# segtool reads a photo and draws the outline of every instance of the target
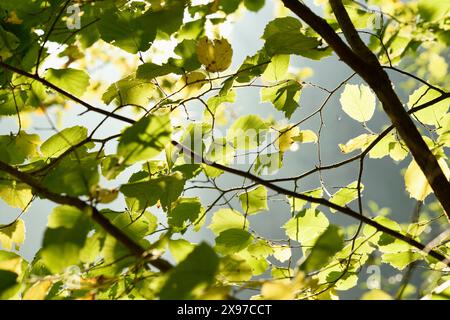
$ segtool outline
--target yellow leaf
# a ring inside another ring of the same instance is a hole
[[[295,293],[289,281],[284,279],[282,280],[277,280],[264,283],[261,290],[261,293],[264,299],[273,300],[291,300],[295,298]]]
[[[196,50],[197,48],[197,55],[200,62],[205,66],[207,71],[214,72],[218,72],[226,70],[230,66],[232,58],[233,51],[231,46],[229,42],[225,39],[221,38],[222,39],[209,40],[206,36],[198,40]]]
[[[15,11],[11,11],[9,14],[8,18],[6,19],[6,23],[13,24],[14,24],[18,25],[23,23],[23,20],[18,17],[16,12]]]
[[[4,226],[0,228],[0,243],[1,247],[5,250],[11,250],[14,243],[17,248],[24,242],[25,238],[25,226],[24,221],[20,219],[16,221],[16,222],[9,226],[5,227]]]
[[[110,189],[102,189],[104,188],[97,190],[97,199],[99,203],[104,203],[104,204],[113,202],[117,197],[118,195],[118,190],[116,189],[108,190]]]
[[[339,144],[340,151],[346,154],[358,149],[363,150],[376,138],[376,136],[372,134],[363,134],[350,140],[345,144]]]
[[[4,270],[13,272],[19,275],[22,271],[23,259],[20,257],[16,257],[18,258],[14,258],[7,260],[0,261],[0,270]]]
[[[410,195],[410,197],[422,201],[429,195],[432,191],[431,187],[422,171],[414,160],[409,164],[404,176],[405,184],[406,189]],[[450,175],[450,169],[449,169],[445,159],[441,157],[438,162],[444,173],[447,178],[447,180]]]
[[[281,152],[283,152],[290,149],[291,146],[294,142],[293,137],[298,136],[300,132],[300,131],[297,127],[287,126],[287,127],[279,131],[278,148]]]
[[[206,79],[206,75],[203,73],[198,71],[194,71],[185,75],[184,78],[185,85],[187,86],[186,95],[189,96],[196,93],[208,82],[204,79]]]
[[[316,134],[311,130],[301,130],[297,136],[293,137],[293,140],[302,143],[316,143],[318,140],[318,138]]]
[[[393,299],[389,294],[382,290],[378,289],[374,289],[363,294],[361,298],[361,300],[393,300]]]
[[[48,280],[44,280],[36,283],[29,289],[26,292],[23,297],[23,300],[44,300],[49,290],[52,285],[52,281]]]
[[[341,94],[340,101],[343,111],[349,116],[355,120],[361,122],[365,122],[369,121],[372,117],[374,113],[376,105],[376,99],[375,95],[367,85],[361,84],[360,86],[347,84],[344,89],[343,93]]]

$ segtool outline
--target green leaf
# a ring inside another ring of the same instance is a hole
[[[201,243],[177,266],[171,271],[167,280],[160,292],[160,298],[164,300],[167,299],[174,299],[178,300],[185,299],[192,299],[202,290],[213,284],[215,276],[219,266],[219,259],[213,249],[205,243]]]
[[[175,172],[174,174],[150,179],[140,182],[132,182],[121,186],[120,190],[126,197],[135,199],[135,205],[131,209],[135,211],[141,210],[154,205],[160,200],[162,207],[166,209],[177,199],[183,190],[185,181],[182,174],[179,172]]]
[[[87,238],[84,245],[81,249],[79,253],[79,258],[81,262],[86,263],[92,264],[93,263],[97,260],[100,255],[103,244],[104,236],[105,235],[99,232],[97,232],[92,235],[88,237]]]
[[[216,244],[215,249],[219,252],[223,254],[227,254],[236,253],[248,247],[252,243],[253,239],[252,235],[248,231],[241,229],[233,228],[222,231],[216,239]]]
[[[201,18],[201,19],[194,20],[183,24],[179,31],[177,35],[177,39],[181,40],[192,39],[196,39],[204,34],[204,31],[206,19],[205,18]]]
[[[251,215],[259,212],[268,210],[267,199],[267,189],[263,186],[259,186],[238,196],[240,201],[244,212]]]
[[[100,178],[98,170],[99,160],[96,159],[97,153],[87,155],[83,154],[80,158],[74,157],[75,158],[66,157],[59,161],[57,167],[47,173],[42,182],[43,186],[53,192],[60,193],[64,193],[73,196],[87,195],[93,193],[96,188]]]
[[[196,49],[196,40],[184,40],[176,46],[173,52],[181,58],[179,59],[170,58],[168,63],[177,67],[186,72],[189,72],[200,68],[201,65],[198,59]]]
[[[297,212],[303,209],[308,203],[306,200],[301,199],[288,196],[288,201],[290,205],[292,213],[293,212]],[[313,197],[317,198],[321,198],[323,196],[323,192],[322,188],[318,188],[316,189],[311,190],[303,192],[302,193],[302,194]],[[318,204],[310,203],[311,208],[314,209],[318,206]]]
[[[266,50],[262,49],[252,56],[248,56],[238,70],[236,77],[230,79],[236,79],[237,82],[244,83],[249,82],[255,78],[259,76],[264,72],[271,60],[271,59],[267,54]]]
[[[422,202],[427,196],[433,192],[432,188],[429,184],[427,179],[418,165],[413,159],[405,171],[404,180],[405,184],[405,188],[411,198],[414,198]],[[445,176],[448,178],[450,177],[450,169],[447,164],[447,160],[444,158],[437,160]]]
[[[82,96],[86,91],[90,81],[89,75],[84,71],[70,68],[64,69],[54,69],[50,68],[46,70],[45,79],[54,85],[78,97]]]
[[[340,227],[333,225],[329,225],[328,227],[318,238],[306,259],[300,266],[300,270],[307,272],[309,272],[320,269],[322,267],[327,264],[328,260],[336,253],[342,249],[344,245],[344,240],[343,233]]]
[[[227,256],[221,259],[220,268],[220,272],[219,277],[223,277],[227,281],[234,282],[238,282],[247,281],[251,279],[253,274],[252,268],[246,260],[241,257],[237,255],[230,255],[232,256]]]
[[[169,243],[169,249],[176,262],[178,263],[182,261],[195,249],[195,245],[184,239],[179,239],[175,240],[170,240]]]
[[[230,145],[225,137],[220,137],[213,140],[211,144],[205,157],[209,161],[225,165],[232,163],[234,159],[235,153],[235,149]]]
[[[448,16],[450,9],[450,3],[447,1],[424,0],[423,0],[419,0],[418,5],[419,13],[422,19],[426,20],[431,22],[440,20]]]
[[[70,148],[85,140],[87,137],[87,129],[82,126],[73,126],[65,129],[52,136],[44,142],[41,146],[40,150],[44,157],[50,158],[54,157],[58,157]]]
[[[115,217],[112,218],[112,223],[126,234],[131,238],[138,242],[139,241],[156,230],[157,226],[157,219],[154,215],[147,211],[143,212],[124,212],[118,214],[114,212]],[[101,213],[106,214],[107,212],[102,210]]]
[[[108,234],[104,240],[101,254],[104,258],[105,263],[111,266],[102,272],[102,274],[119,275],[123,270],[136,262],[136,258],[134,256],[130,256],[130,251],[120,242],[112,236]]]
[[[20,285],[17,281],[18,276],[15,272],[4,270],[0,270],[0,298],[1,300],[5,300],[10,298],[14,296],[20,287]]]
[[[284,33],[299,32],[302,27],[300,20],[292,17],[284,17],[280,18],[277,18],[273,20],[266,25],[262,39],[266,40],[271,37]]]
[[[248,10],[256,12],[263,8],[265,3],[265,0],[244,0],[244,4],[245,6]]]
[[[156,87],[150,80],[144,79],[137,79],[132,75],[112,84],[108,87],[107,91],[103,94],[102,99],[105,104],[109,104],[113,101],[120,106],[130,105],[141,106],[146,107],[150,101],[154,94]]]
[[[361,296],[361,300],[393,300],[393,298],[387,293],[386,292],[379,289],[374,289],[365,293]]]
[[[246,115],[248,116],[243,116],[237,119],[233,124],[227,131],[227,139],[238,149],[242,149],[247,150],[255,148],[263,141],[265,132],[268,128],[267,123],[257,115]]]
[[[5,30],[1,25],[0,28],[0,57],[4,60],[8,59],[9,58],[14,55],[14,50],[20,45],[20,41],[18,37],[14,34]]]
[[[409,244],[401,240],[395,238],[387,234],[382,232],[378,232],[373,226],[366,225],[363,230],[363,234],[368,238],[370,242],[378,246],[379,251],[385,253],[390,253],[409,252],[414,249]],[[384,216],[376,216],[373,220],[384,226],[401,233],[404,234],[400,226],[397,222],[393,221],[388,218]]]
[[[285,229],[286,233],[290,239],[300,242],[304,246],[313,245],[319,236],[328,228],[329,222],[325,215],[321,212],[317,210],[313,209],[306,209],[301,211],[287,222],[283,227]]]
[[[136,75],[137,78],[142,79],[151,80],[157,77],[163,76],[178,71],[178,68],[168,64],[163,65],[159,65],[151,63],[145,63],[141,65],[140,65],[137,70]]]
[[[294,54],[313,59],[320,59],[330,55],[332,51],[330,49],[321,47],[321,42],[315,37],[308,36],[301,31],[301,22],[292,17],[274,18],[266,27],[262,39],[266,40],[265,45],[265,49],[270,56],[281,54]]]
[[[172,208],[168,214],[168,224],[175,229],[175,231],[181,230],[185,228],[188,221],[194,223],[200,216],[204,210],[198,197],[193,198],[179,198],[176,202],[172,203]]]
[[[14,208],[19,208],[25,210],[29,204],[33,197],[32,190],[29,186],[25,184],[20,182],[16,182],[15,180],[10,181],[6,180],[0,180],[0,198],[4,201],[10,206]]]
[[[389,155],[392,159],[396,161],[400,161],[404,159],[408,154],[408,150],[404,144],[400,141],[398,141],[397,134],[391,133],[386,136],[379,141],[369,152],[369,158],[379,159]]]
[[[290,59],[290,55],[277,55],[271,58],[271,62],[268,64],[266,69],[262,75],[262,79],[269,82],[277,82],[285,79],[287,75]]]
[[[210,224],[208,227],[214,234],[218,235],[224,231],[230,229],[243,229],[245,225],[245,230],[247,230],[249,225],[249,221],[239,212],[235,210],[229,209],[220,209],[215,212],[213,216]]]
[[[130,10],[124,10],[120,11],[116,9],[112,9],[103,13],[100,20],[97,24],[102,39],[130,53],[136,54],[139,51],[146,51],[150,48],[151,42],[156,38],[156,27],[147,19],[142,15],[140,15]]]
[[[25,239],[25,225],[22,219],[18,219],[12,224],[8,226],[0,225],[0,243],[1,247],[5,250],[11,250],[13,247],[17,250],[19,250]]]
[[[352,139],[351,139],[344,144],[340,144],[338,145],[342,153],[346,153],[344,154],[350,153],[358,149],[362,151],[366,149],[373,141],[376,137],[376,135],[372,134],[362,134]],[[389,149],[388,151],[386,154],[389,154]]]
[[[357,181],[355,181],[337,191],[335,194],[333,194],[329,201],[336,204],[340,206],[344,206],[356,199],[357,199],[358,195],[358,191],[357,188],[358,184]],[[360,185],[361,189],[361,193],[364,189],[364,188],[363,184]],[[329,209],[333,212],[337,211],[333,209]]]
[[[346,84],[340,98],[340,102],[342,106],[343,111],[349,116],[355,120],[361,122],[365,122],[369,121],[372,117],[374,113],[376,104],[376,98],[374,94],[369,87],[363,84],[359,85],[354,85]]]
[[[300,83],[294,80],[290,80],[274,86],[261,89],[261,102],[270,102],[274,105],[276,109],[282,111],[289,120],[295,111],[299,106],[298,100],[299,102],[302,86]]]
[[[269,268],[269,264],[266,258],[264,257],[259,257],[252,255],[249,251],[245,250],[243,250],[236,254],[236,255],[244,259],[249,266],[251,267],[252,273],[255,276],[264,274],[268,269]]]
[[[254,168],[254,172],[259,175],[270,175],[275,174],[282,166],[283,154],[282,152],[279,152],[275,153],[270,153],[266,154],[262,153],[257,156],[256,161]]]
[[[171,140],[172,125],[168,114],[159,116],[151,115],[142,118],[137,122],[123,131],[117,150],[117,155],[123,158],[125,164],[132,164],[138,161],[151,159],[159,154]]]
[[[26,160],[38,155],[38,146],[40,143],[40,137],[35,134],[28,134],[21,130],[17,136],[10,135],[6,135],[0,136],[0,161],[2,161],[12,165],[21,164]]]
[[[267,241],[263,240],[258,240],[253,243],[247,248],[248,252],[253,256],[258,257],[263,257],[265,258],[274,253],[274,251],[270,244]]]
[[[441,119],[446,115],[450,105],[450,98],[447,98],[429,107],[414,113],[414,117],[424,124],[433,125],[440,128]],[[421,105],[441,96],[442,95],[438,92],[429,88],[428,86],[424,85],[418,89],[413,92],[409,97],[408,106],[411,110],[412,107]]]
[[[74,207],[65,205],[56,207],[48,218],[48,227],[44,234],[43,247],[40,252],[41,257],[44,264],[51,272],[56,273],[62,272],[66,268],[70,266],[75,266],[80,263],[79,256],[80,251],[84,244],[88,233],[92,227],[90,218],[87,214]]]
[[[422,255],[418,253],[405,251],[406,252],[385,253],[381,256],[382,262],[390,264],[393,267],[399,270],[403,270],[404,269],[411,263],[420,259],[422,259]]]

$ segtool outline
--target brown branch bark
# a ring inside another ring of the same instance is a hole
[[[70,205],[90,214],[93,220],[99,224],[104,230],[120,242],[134,255],[139,258],[145,258],[149,259],[149,263],[163,272],[169,271],[173,266],[165,260],[160,258],[152,259],[150,255],[146,255],[148,252],[114,225],[94,207],[89,205],[78,198],[54,193],[43,187],[34,177],[15,168],[1,161],[0,162],[0,170],[7,173],[17,179],[33,188],[37,194],[56,203],[66,205]]]
[[[333,11],[346,38],[353,50],[340,38],[326,21],[314,13],[305,5],[297,0],[281,0],[284,4],[288,8],[318,33],[334,50],[341,60],[361,76],[370,86],[381,102],[384,110],[390,119],[393,125],[405,143],[417,163],[426,177],[436,197],[441,204],[448,218],[450,218],[450,184],[438,163],[436,158],[429,149],[415,125],[404,108],[399,98],[393,89],[391,81],[376,57],[366,46],[359,37],[345,9],[340,0],[330,0]]]

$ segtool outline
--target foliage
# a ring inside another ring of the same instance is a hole
[[[397,130],[397,122],[373,131],[369,127],[382,113],[375,83],[359,83],[354,74],[342,80],[336,88],[328,89],[307,81],[309,69],[294,69],[297,58],[318,61],[334,59],[333,48],[316,28],[281,7],[290,1],[274,1],[278,14],[261,30],[254,30],[263,44],[242,61],[238,61],[233,43],[223,31],[228,23],[234,24],[248,11],[258,14],[268,1],[236,0],[187,1],[181,0],[103,1],[81,0],[1,0],[0,11],[0,122],[12,122],[17,130],[0,135],[0,199],[12,210],[19,210],[18,218],[0,227],[0,299],[221,299],[249,297],[244,289],[253,288],[251,299],[336,299],[358,287],[364,290],[361,299],[383,299],[420,297],[448,299],[449,228],[447,215],[424,174]],[[352,22],[368,38],[368,46],[386,70],[406,76],[396,88],[429,149],[448,178],[448,150],[450,143],[448,48],[450,41],[449,7],[447,1],[417,1],[371,0],[343,2]],[[417,207],[411,221],[399,223],[397,213],[389,217],[364,188],[363,169],[367,159],[383,159],[402,170],[404,189]],[[353,122],[357,134],[350,138],[335,132],[344,160],[328,165],[323,164],[320,145],[323,126],[328,123],[324,114],[332,97],[336,97],[342,116]],[[25,228],[32,229],[21,217],[40,198],[57,204],[50,214],[39,252],[28,261],[17,252],[25,241]],[[256,91],[260,93],[260,102],[271,106],[273,117],[264,118],[257,113],[237,114],[235,107],[242,91]],[[294,176],[284,177],[285,161],[290,154],[314,151],[319,155],[318,165],[305,172],[299,165]],[[382,280],[377,287],[369,286],[363,270],[370,266],[403,272],[403,280],[398,287]],[[359,161],[360,167],[341,187],[325,181],[324,173]],[[317,1],[331,31],[344,32],[327,1]],[[301,98],[305,90],[325,96],[320,108],[312,110]],[[258,226],[271,215],[270,229],[282,232],[282,239],[271,239]],[[62,116],[73,113],[72,125],[52,121],[53,115]],[[48,121],[49,131],[33,130],[32,122]],[[409,282],[412,271],[420,272],[424,283]],[[340,213],[353,218],[347,225],[336,218]],[[273,209],[280,198],[286,214]],[[319,119],[320,127],[308,126],[312,119]],[[68,6],[77,8],[75,15],[69,15]],[[211,236],[215,241],[191,241]],[[309,176],[315,187],[302,183]]]

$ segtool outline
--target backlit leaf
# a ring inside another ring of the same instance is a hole
[[[363,84],[359,85],[354,85],[346,84],[340,98],[340,102],[342,106],[343,111],[349,116],[355,120],[361,122],[365,122],[369,121],[372,117],[374,113],[376,104],[376,98],[374,94],[369,87]]]

